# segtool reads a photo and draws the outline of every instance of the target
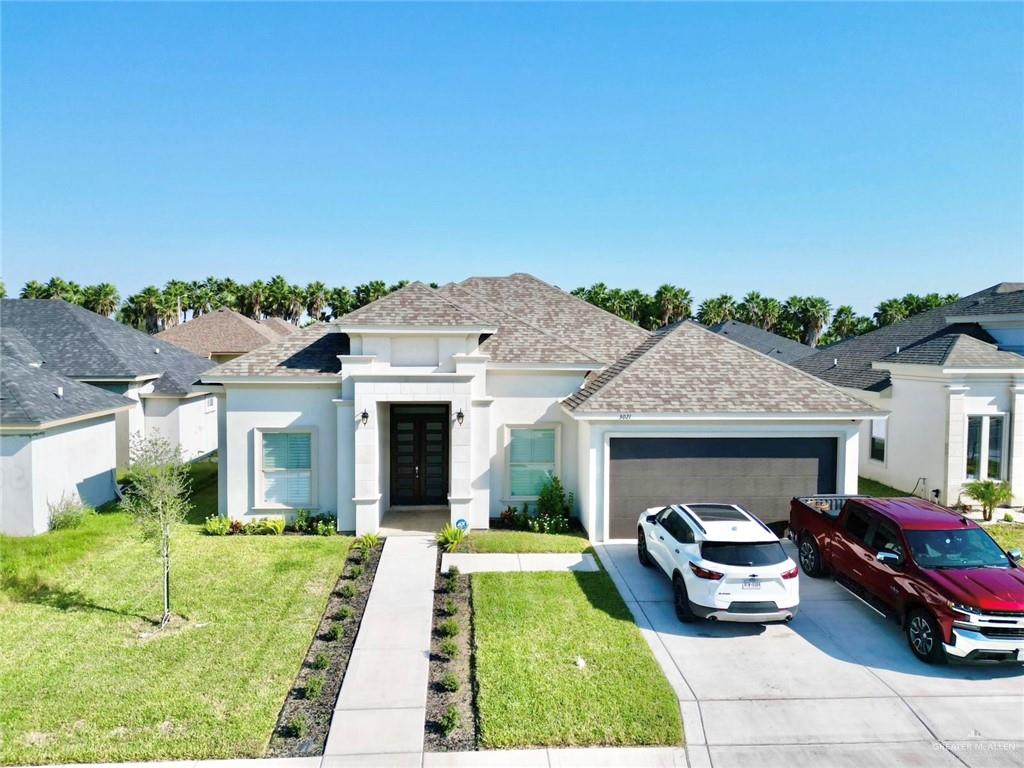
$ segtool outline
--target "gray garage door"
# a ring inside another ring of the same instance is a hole
[[[609,482],[610,496],[610,537],[635,537],[637,516],[648,507],[683,502],[713,501],[739,504],[769,523],[787,519],[792,496],[835,493],[836,485],[837,440],[830,438],[612,438],[610,442]]]

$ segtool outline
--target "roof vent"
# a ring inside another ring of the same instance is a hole
[[[60,399],[62,399],[64,395],[64,390],[63,386],[58,386],[56,390],[56,396]]]
[[[159,354],[160,352],[160,348],[158,347],[154,347],[154,352],[155,354]]]
[[[898,355],[900,352],[900,347],[901,346],[897,345],[895,351],[896,354]]]
[[[838,367],[838,358],[834,358],[833,361],[833,367]]]

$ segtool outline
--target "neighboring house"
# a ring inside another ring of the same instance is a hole
[[[277,341],[296,330],[296,326],[280,321],[272,323],[268,320],[257,321],[225,307],[200,316],[156,334],[154,338],[163,340],[218,363],[226,362],[271,342]]]
[[[0,303],[0,339],[17,338],[23,341],[22,348],[31,347],[31,362],[41,362],[40,369],[131,399],[134,406],[116,415],[117,466],[127,466],[131,436],[158,433],[180,449],[184,458],[190,460],[215,450],[217,445],[216,398],[197,389],[194,384],[201,373],[215,365],[211,361],[78,306],[59,300],[2,299]],[[9,355],[17,356],[19,344],[5,344]],[[0,367],[6,367],[6,356]]]
[[[862,424],[861,475],[928,498],[937,489],[939,502],[950,505],[969,500],[961,494],[965,482],[977,479],[1008,481],[1014,489],[1015,505],[1024,504],[1024,356],[1024,283],[1001,283],[947,305],[822,349],[794,364],[889,412],[891,416]]]
[[[817,349],[812,347],[757,327],[734,320],[729,320],[711,327],[711,330],[730,339],[761,353],[785,363],[791,363],[815,353]]]
[[[313,325],[203,374],[203,383],[221,388],[224,426],[220,448],[220,512],[237,519],[290,514],[301,507],[336,514],[340,530],[376,531],[385,513],[401,521],[402,510],[437,504],[453,522],[483,529],[509,505],[535,504],[541,485],[554,473],[575,496],[575,512],[593,540],[635,536],[637,515],[648,506],[683,500],[739,501],[770,521],[784,519],[791,495],[857,491],[858,425],[880,412],[833,386],[688,321],[652,334],[527,274],[473,279],[435,289],[416,282],[333,322]]]
[[[48,530],[51,507],[65,499],[76,499],[95,507],[115,498],[116,417],[135,406],[133,401],[49,371],[29,343],[14,332],[5,331],[0,352],[3,356],[0,372],[0,533],[11,535],[32,535]]]

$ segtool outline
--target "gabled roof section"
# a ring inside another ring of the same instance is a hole
[[[264,322],[254,320],[230,309],[222,308],[215,311],[195,317],[187,322],[167,329],[153,337],[175,344],[199,356],[208,357],[216,353],[245,353],[281,338],[282,334]]]
[[[900,322],[821,348],[814,354],[798,360],[793,363],[798,368],[839,386],[880,392],[889,386],[889,372],[871,365],[896,352],[897,347],[904,350],[933,338],[954,333],[962,333],[990,343],[996,341],[980,326],[973,323],[960,324],[949,322],[948,318],[968,315],[1011,314],[1022,310],[1016,308],[1024,301],[1024,291],[1013,283],[1001,283],[978,292],[951,304],[924,312]]]
[[[418,280],[406,286],[339,318],[336,322],[342,326],[357,325],[380,326],[427,327],[490,326],[488,322]]]
[[[951,333],[932,338],[910,348],[887,356],[878,361],[877,366],[882,367],[888,364],[906,364],[940,366],[944,368],[992,368],[996,369],[1017,368],[1024,368],[1024,357],[1013,352],[999,350],[997,346],[962,333]]]
[[[789,363],[815,353],[815,348],[751,325],[734,320],[730,320],[711,327],[713,331],[728,338],[774,359]]]
[[[529,274],[518,273],[505,277],[473,277],[463,281],[458,285],[482,297],[491,304],[556,337],[606,364],[613,363],[643,342],[651,334],[638,326],[572,295]]]
[[[48,423],[108,412],[134,406],[134,401],[93,386],[75,381],[47,369],[45,365],[32,364],[5,355],[0,368],[0,422],[5,426],[41,426]]]
[[[202,377],[204,381],[216,381],[219,377],[260,376],[301,377],[335,377],[341,369],[338,355],[349,354],[349,336],[338,331],[332,324],[320,322],[298,329],[292,334],[225,363],[206,372]]]
[[[277,332],[278,336],[284,336],[293,333],[298,330],[298,326],[278,317],[266,317],[257,322],[273,331]]]
[[[153,387],[156,393],[174,395],[189,394],[200,373],[214,365],[210,361],[169,343],[163,342],[123,324],[62,300],[2,299],[0,303],[0,336],[6,335],[9,330],[16,330],[46,363],[48,370],[70,378],[132,378],[142,376],[159,376]]]
[[[740,414],[817,415],[871,413],[875,408],[812,376],[730,340],[692,321],[684,321],[645,341],[579,392],[562,401],[566,408],[577,414]]]
[[[522,363],[590,365],[596,368],[603,366],[601,362],[553,335],[533,326],[505,310],[491,305],[486,299],[454,283],[438,288],[440,294],[466,308],[475,315],[486,319],[498,329],[479,346],[480,352],[490,356],[491,361],[498,363]]]

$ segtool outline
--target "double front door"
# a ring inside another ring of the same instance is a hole
[[[390,418],[391,486],[391,505],[427,505],[446,504],[448,493],[448,470],[449,410],[447,405],[392,405]]]

